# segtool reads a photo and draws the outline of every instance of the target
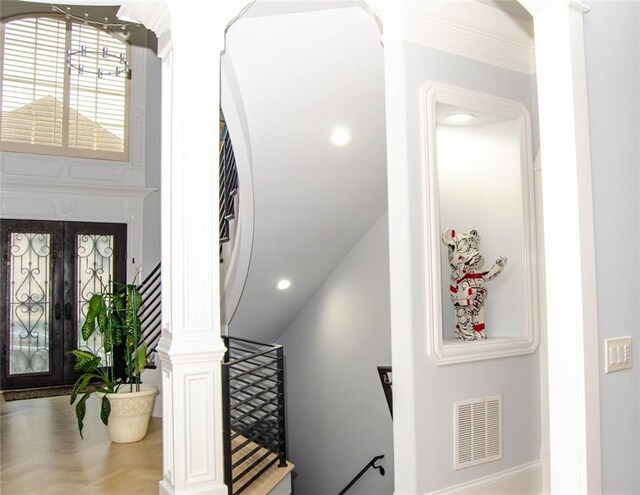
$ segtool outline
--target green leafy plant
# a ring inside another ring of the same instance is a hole
[[[140,320],[138,315],[142,302],[142,298],[135,284],[114,284],[104,287],[102,293],[95,293],[89,301],[85,321],[81,329],[82,337],[86,341],[97,331],[103,336],[104,357],[84,349],[75,349],[70,352],[77,358],[75,370],[82,373],[72,389],[70,400],[72,405],[77,401],[75,408],[79,431],[82,438],[83,424],[86,413],[86,402],[93,393],[102,393],[100,415],[103,423],[107,426],[111,408],[107,394],[116,393],[123,386],[128,386],[131,392],[140,390],[140,375],[147,363],[146,356],[147,352],[146,343],[142,340]],[[121,348],[124,361],[124,376],[117,376],[116,369],[117,353]],[[108,289],[113,285],[114,289]]]

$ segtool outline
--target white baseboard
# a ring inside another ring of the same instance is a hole
[[[540,495],[543,491],[543,465],[541,461],[536,461],[519,466],[491,475],[468,482],[463,483],[443,489],[431,492],[428,495]]]

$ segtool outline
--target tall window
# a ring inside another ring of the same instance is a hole
[[[2,150],[128,161],[128,97],[129,83],[126,72],[120,72],[120,55],[129,61],[129,46],[104,31],[67,19],[44,16],[8,20],[2,24],[1,82],[0,146]],[[66,66],[66,57],[69,52],[73,54],[72,62],[76,68]]]

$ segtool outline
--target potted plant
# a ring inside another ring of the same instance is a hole
[[[81,331],[84,340],[88,340],[96,331],[102,333],[104,357],[83,349],[76,349],[70,352],[78,359],[74,368],[82,373],[71,391],[70,404],[76,403],[75,408],[79,431],[82,438],[83,422],[86,412],[86,402],[93,393],[101,400],[100,416],[103,423],[107,425],[112,442],[127,443],[141,440],[146,434],[155,398],[158,392],[156,386],[145,386],[141,384],[140,375],[146,364],[147,345],[141,337],[141,329],[138,313],[142,304],[142,298],[135,284],[109,284],[102,292],[94,294],[89,301],[86,318]],[[124,377],[117,371],[117,364],[124,358]],[[117,357],[117,350],[121,350],[123,357]]]

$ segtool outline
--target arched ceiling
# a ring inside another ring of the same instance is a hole
[[[228,31],[226,57],[230,57],[246,114],[251,145],[255,204],[255,229],[252,259],[243,296],[230,326],[231,334],[273,342],[286,328],[333,269],[386,209],[386,162],[383,71],[383,54],[376,23],[359,8],[337,9],[242,18]],[[336,147],[329,142],[329,134],[337,125],[350,128],[354,140],[346,147]],[[274,288],[280,278],[289,278],[293,285],[285,292]]]

